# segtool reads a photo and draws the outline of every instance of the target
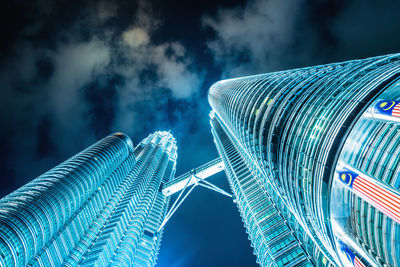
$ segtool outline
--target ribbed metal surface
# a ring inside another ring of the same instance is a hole
[[[339,253],[331,222],[330,198],[338,158],[346,139],[359,119],[382,93],[397,79],[400,71],[399,55],[391,55],[378,57],[260,75],[221,81],[211,87],[209,93],[209,101],[217,118],[226,128],[228,133],[243,150],[241,153],[261,172],[258,178],[267,191],[271,189],[279,194],[278,206],[282,210],[288,209],[295,218],[305,229],[308,234],[327,256],[339,262]],[[373,134],[374,141],[382,137],[378,134]],[[389,99],[396,100],[396,95],[388,95]],[[388,168],[398,168],[392,165]],[[364,226],[370,222],[364,221]],[[391,164],[397,164],[393,160]]]
[[[134,149],[131,140],[126,135],[119,133],[107,137],[2,199],[0,203],[0,266],[14,266],[35,265],[39,266],[64,265],[68,266],[85,265],[94,265],[101,266],[121,263],[138,266],[150,266],[155,264],[161,237],[157,230],[165,215],[169,199],[160,192],[161,183],[168,181],[174,174],[176,158],[176,142],[169,132],[156,132],[148,137]]]
[[[346,237],[355,242],[358,249],[367,253],[378,264],[384,266],[400,266],[400,224],[375,207],[365,199],[355,194],[340,182],[336,182],[333,187],[331,201],[332,219],[336,220]],[[339,158],[339,163],[351,166],[355,170],[359,171],[376,180],[375,185],[396,189],[400,189],[400,128],[398,123],[388,123],[388,120],[371,119],[371,112],[373,105],[357,122],[350,133]],[[378,98],[400,99],[400,81],[391,84]],[[400,206],[400,202],[393,202],[389,205],[389,209]],[[370,189],[380,199],[385,200],[384,196],[379,196],[380,191]]]
[[[311,260],[302,244],[299,242],[289,224],[275,204],[271,197],[258,182],[256,177],[246,163],[238,148],[234,144],[216,118],[211,121],[212,127],[212,131],[218,151],[226,164],[225,170],[227,174],[230,186],[235,195],[237,204],[242,217],[253,248],[259,264],[263,266],[312,266],[317,263]]]

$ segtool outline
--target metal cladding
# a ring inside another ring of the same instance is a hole
[[[221,158],[217,158],[198,167],[188,172],[183,174],[178,177],[176,177],[172,180],[164,185],[162,191],[164,195],[169,196],[180,191],[186,187],[190,186],[194,184],[198,183],[199,180],[203,180],[223,170],[224,166]]]
[[[103,139],[0,200],[0,266],[54,266],[63,265],[67,266],[86,265],[104,266],[110,264],[129,266],[144,266],[155,265],[162,233],[157,231],[159,225],[164,218],[169,201],[169,197],[164,196],[159,189],[174,176],[176,157],[176,142],[169,132],[156,132],[144,140],[135,149],[129,137],[119,132]]]
[[[400,196],[400,125],[400,55],[396,54],[358,60],[219,81],[210,88],[208,98],[212,107],[211,118],[212,131],[219,152],[223,160],[230,184],[259,262],[263,265],[292,265],[294,255],[304,260],[294,265],[373,265],[399,266],[400,252]],[[282,232],[275,236],[276,232],[267,230],[278,223]],[[276,220],[270,223],[272,216]]]

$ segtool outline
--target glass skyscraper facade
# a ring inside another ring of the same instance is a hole
[[[220,81],[211,86],[208,96],[212,110],[210,114],[211,131],[220,157],[174,179],[177,156],[176,140],[169,132],[154,132],[135,147],[129,137],[121,133],[116,133],[103,139],[0,200],[0,266],[155,266],[164,226],[195,186],[201,185],[230,197],[232,196],[204,179],[224,168],[234,197],[259,264],[267,266],[400,266],[400,54],[383,56]],[[168,212],[170,195],[181,192]]]
[[[328,266],[332,265],[355,266],[400,266],[400,154],[400,56],[396,54],[332,64],[219,81],[211,87],[208,96],[212,111],[210,115],[213,136],[219,153],[223,160],[230,185],[259,263],[264,266]]]
[[[162,185],[174,177],[177,154],[176,141],[169,132],[154,132],[134,148],[131,139],[123,134],[117,133],[103,139],[0,200],[0,266],[77,266],[106,266],[110,264],[120,266],[150,266],[155,265],[162,234],[158,229],[167,211],[169,198],[161,193]]]

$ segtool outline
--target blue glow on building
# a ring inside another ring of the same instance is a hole
[[[211,131],[220,157],[198,167],[174,179],[177,154],[176,141],[169,132],[154,132],[135,147],[129,137],[121,133],[108,136],[0,200],[0,266],[71,266],[82,265],[155,266],[164,226],[193,189],[199,185],[233,198],[241,215],[259,264],[265,266],[399,266],[400,252],[400,55],[396,54],[220,81],[211,86],[208,97],[212,110],[210,116]],[[228,193],[205,179],[221,170],[225,170],[232,192]],[[168,211],[170,195],[180,192]]]
[[[90,266],[104,266],[110,264],[129,266],[147,266],[155,264],[163,231],[157,231],[165,215],[170,198],[161,194],[162,185],[174,177],[177,152],[176,142],[169,132],[156,132],[145,139],[135,148],[127,135],[119,133],[106,137],[98,142],[0,200],[0,266],[56,266],[60,265],[71,266],[81,265]]]
[[[222,157],[230,184],[259,262],[262,266],[341,265],[347,266],[349,253],[344,253],[343,247],[352,254],[353,265],[397,266],[400,255],[400,172],[399,155],[400,141],[399,130],[400,104],[400,56],[398,54],[265,74],[221,81],[210,87],[209,101],[213,109],[211,116],[212,131],[219,153]]]

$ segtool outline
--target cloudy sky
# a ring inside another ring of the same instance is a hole
[[[111,132],[120,131],[127,133],[136,144],[154,130],[171,130],[178,142],[179,150],[177,175],[218,156],[209,130],[207,92],[211,84],[219,79],[260,73],[391,53],[400,52],[400,30],[399,1],[358,0],[336,1],[315,0],[193,1],[168,0],[140,1],[59,1],[37,0],[28,1],[12,0],[1,4],[0,15],[0,191],[0,198]],[[236,208],[228,198],[197,188],[191,197],[167,224],[159,259],[159,266],[255,266],[255,259]],[[211,179],[220,186],[227,188],[225,177],[221,174]]]

